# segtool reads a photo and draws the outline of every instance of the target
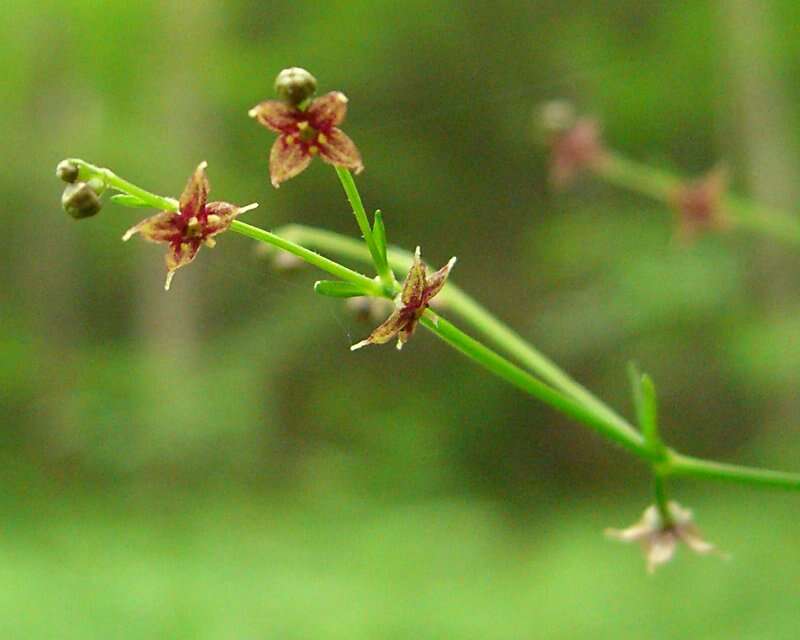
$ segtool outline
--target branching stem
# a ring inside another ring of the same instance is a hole
[[[800,474],[744,467],[700,459],[677,453],[662,444],[656,432],[654,399],[652,411],[639,413],[653,422],[645,429],[646,438],[631,425],[453,284],[447,284],[439,299],[529,371],[483,344],[431,310],[425,312],[420,323],[450,346],[500,378],[586,426],[610,441],[619,445],[646,463],[654,472],[657,502],[663,514],[667,511],[664,478],[683,476],[727,481],[750,485],[800,491]],[[305,245],[361,261],[375,259],[375,247],[360,197],[350,174],[337,169],[361,227],[364,222],[369,233],[364,233],[368,252],[358,242],[329,232],[293,225],[284,228],[281,233],[273,233],[240,221],[233,221],[230,230],[285,251],[342,280],[357,286],[368,296],[391,298],[395,287],[394,274],[390,271],[379,280],[370,278],[318,253]],[[176,211],[178,204],[176,200],[151,193],[121,178],[113,172],[73,158],[81,180],[99,177],[111,188],[135,197],[156,209]],[[390,268],[400,270],[408,269],[412,255],[399,249],[391,249],[388,255]]]

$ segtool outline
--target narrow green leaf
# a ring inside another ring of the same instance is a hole
[[[634,408],[636,415],[636,422],[641,428],[643,412],[643,403],[641,383],[641,374],[635,362],[629,362],[627,369],[632,391]]]
[[[640,420],[642,431],[645,439],[654,451],[664,451],[664,446],[660,437],[658,428],[657,401],[655,387],[653,381],[647,374],[643,374],[640,381],[642,404]]]
[[[314,291],[321,295],[339,298],[347,298],[367,295],[361,287],[349,282],[341,281],[321,280],[314,283]]]
[[[111,197],[111,201],[122,206],[134,208],[149,208],[152,206],[134,196],[126,194],[118,194]]]
[[[648,375],[641,374],[634,363],[630,363],[628,369],[632,390],[637,420],[645,440],[649,447],[654,451],[663,452],[664,446],[659,435],[657,417],[657,401],[654,383]]]
[[[381,210],[376,210],[374,215],[373,234],[374,241],[382,262],[382,267],[387,267],[388,265],[386,233]]]

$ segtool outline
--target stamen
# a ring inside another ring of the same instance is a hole
[[[314,155],[318,153],[319,152],[319,148],[315,145],[313,145],[309,147],[309,153],[312,155]]]
[[[317,137],[317,141],[319,145],[325,145],[327,142],[327,137],[324,133],[320,132]]]

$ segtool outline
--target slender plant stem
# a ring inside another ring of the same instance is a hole
[[[233,220],[229,230],[269,244],[293,254],[311,264],[343,280],[353,283],[362,289],[366,295],[381,296],[385,295],[383,288],[375,280],[348,268],[313,251],[270,232],[237,220]],[[144,203],[157,209],[177,211],[179,206],[177,200],[160,196],[145,190],[119,177],[110,169],[99,167],[79,159],[69,159],[67,160],[79,168],[79,178],[85,180],[96,176],[101,178],[108,187],[137,197]]]
[[[598,415],[622,428],[631,428],[630,424],[562,370],[554,363],[449,280],[447,285],[437,299],[448,309],[453,311],[474,329],[492,342],[503,352],[558,389],[592,408]],[[365,262],[369,262],[369,255],[358,241],[329,231],[293,224],[280,228],[278,232],[303,244],[338,256]],[[409,252],[390,246],[388,254],[390,267],[400,272],[406,272],[412,263],[413,255]]]
[[[393,273],[383,260],[374,239],[371,226],[359,192],[350,171],[344,167],[336,166],[334,167],[345,192],[347,198],[351,205],[356,220],[382,284],[389,295],[393,295],[396,283]]]
[[[449,345],[501,378],[547,404],[585,424],[608,439],[624,447],[644,460],[652,460],[652,453],[645,444],[640,434],[628,427],[622,427],[613,422],[608,421],[583,404],[551,387],[473,338],[469,336],[445,319],[428,309],[421,320],[422,324]]]
[[[662,467],[664,476],[690,476],[700,478],[734,482],[744,484],[793,490],[800,490],[800,474],[753,468],[701,459],[676,453],[671,451],[667,463]]]
[[[178,205],[177,200],[160,196],[147,191],[121,178],[109,169],[96,166],[79,159],[69,159],[68,161],[79,168],[79,179],[86,180],[96,176],[101,178],[107,186],[136,197],[156,209],[171,211],[178,211]]]
[[[601,162],[594,163],[591,168],[594,173],[609,183],[624,189],[641,194],[671,206],[675,194],[686,183],[684,179],[672,173],[654,168],[627,158],[618,153],[607,151]],[[723,199],[723,207],[735,226],[768,236],[793,245],[800,245],[800,219],[785,212],[758,204],[736,196],[726,195]]]
[[[565,378],[572,390],[554,388],[533,375],[464,332],[429,309],[420,320],[422,324],[446,343],[497,376],[546,404],[586,425],[609,440],[618,444],[647,463],[655,474],[657,501],[664,503],[659,507],[667,510],[663,479],[672,476],[689,476],[800,491],[800,474],[796,474],[731,465],[687,456],[665,448],[659,451],[631,426],[590,394],[588,398],[575,395],[575,388],[589,394],[545,359],[546,367],[538,372],[541,377],[553,376],[553,367],[558,375],[554,378],[562,384]],[[233,221],[230,229],[255,240],[267,243],[292,254],[344,281],[357,285],[367,296],[392,297],[380,283],[284,237],[239,221]],[[75,159],[81,180],[101,176],[108,186],[136,197],[151,207],[177,211],[177,201],[150,193],[120,178],[109,170]],[[328,239],[335,252],[362,259],[364,249],[359,245],[355,250],[348,239],[318,231],[318,236]],[[508,349],[514,344],[492,330],[495,325],[503,326],[487,312],[482,311],[492,322],[487,326],[478,321],[474,324]],[[449,293],[449,304],[464,307],[465,293],[453,295],[454,285],[448,284],[442,295]],[[393,264],[402,262],[405,267],[410,261],[410,254],[393,249],[390,258]],[[302,231],[311,236],[309,229],[295,226],[286,228],[287,233]],[[471,305],[467,302],[465,318],[470,316]],[[541,360],[534,358],[532,363],[541,369]]]
[[[664,477],[659,473],[654,473],[653,478],[654,485],[655,503],[658,510],[661,516],[663,524],[666,526],[672,525],[672,516],[669,509],[669,500]]]
[[[321,269],[345,281],[350,282],[360,287],[366,295],[370,295],[378,297],[386,297],[382,286],[373,279],[348,268],[332,260],[302,246],[273,233],[235,219],[231,224],[230,230],[253,239],[270,244],[278,248],[288,252]]]

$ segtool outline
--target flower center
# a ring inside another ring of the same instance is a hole
[[[298,137],[301,142],[308,143],[312,141],[317,137],[318,131],[313,127],[306,121],[302,121],[298,123]]]

